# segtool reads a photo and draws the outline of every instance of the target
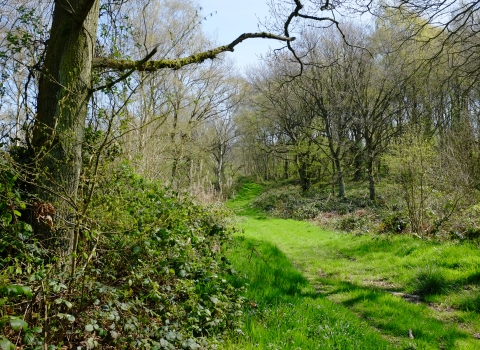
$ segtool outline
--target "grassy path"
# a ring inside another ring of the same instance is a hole
[[[246,312],[246,334],[231,348],[290,349],[480,349],[480,317],[480,251],[474,244],[440,244],[420,241],[405,236],[383,237],[365,235],[361,236],[325,231],[307,222],[269,218],[249,208],[247,204],[261,189],[251,183],[229,205],[239,214],[239,223],[243,231],[231,253],[231,260],[239,270],[246,271],[249,287],[247,296],[253,305]]]

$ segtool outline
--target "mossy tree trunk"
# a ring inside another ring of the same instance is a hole
[[[39,176],[37,180],[36,193],[41,201],[50,203],[56,208],[54,227],[36,220],[36,232],[45,242],[48,247],[54,248],[63,255],[69,255],[74,249],[74,228],[76,224],[77,193],[82,165],[82,147],[88,103],[92,81],[92,63],[98,23],[99,0],[82,0],[74,2],[60,1],[55,2],[52,25],[42,73],[39,83],[37,113],[32,142],[39,171]]]
[[[301,187],[304,192],[309,190],[311,183],[310,175],[309,170],[309,163],[308,159],[309,155],[304,153],[298,153],[296,156],[296,162],[298,174],[299,174],[300,182]]]
[[[370,154],[368,155],[367,164],[367,172],[369,184],[369,199],[373,201],[376,200],[375,176],[374,165],[374,157]]]

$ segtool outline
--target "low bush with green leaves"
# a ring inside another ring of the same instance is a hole
[[[127,165],[121,165],[99,184],[99,189],[94,195],[91,211],[80,232],[81,237],[76,259],[76,268],[72,275],[70,267],[61,266],[51,252],[44,249],[32,232],[31,226],[23,221],[19,209],[27,207],[15,187],[15,177],[7,171],[1,171],[0,223],[2,234],[0,238],[0,344],[1,350],[17,347],[28,349],[59,349],[63,347],[82,349],[106,348],[155,349],[194,349],[214,347],[232,329],[237,328],[243,304],[239,291],[227,281],[226,276],[233,273],[228,260],[222,256],[223,245],[230,239],[230,229],[226,220],[226,211],[220,206],[203,207],[196,205],[185,195],[169,192],[160,184],[149,182],[133,173]]]
[[[353,213],[359,209],[369,208],[380,204],[369,201],[365,196],[357,195],[347,198],[339,198],[326,191],[314,191],[306,194],[301,192],[297,186],[286,186],[288,187],[275,188],[267,190],[252,202],[252,205],[257,208],[268,212],[275,217],[299,219],[299,220],[312,219],[325,212],[333,212],[342,215]]]

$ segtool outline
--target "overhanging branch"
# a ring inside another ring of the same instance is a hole
[[[240,36],[229,44],[218,47],[214,49],[191,55],[183,58],[173,59],[164,59],[145,62],[145,59],[139,61],[110,59],[106,58],[94,58],[93,63],[93,68],[105,68],[117,70],[125,70],[148,71],[152,72],[155,71],[168,68],[173,69],[178,69],[186,65],[200,63],[208,59],[214,59],[221,53],[234,51],[235,46],[247,39],[256,38],[262,38],[290,42],[296,39],[293,37],[281,36],[264,32],[258,33],[245,33]]]
[[[130,69],[129,71],[118,78],[117,79],[102,86],[92,89],[91,93],[101,90],[106,89],[110,89],[119,82],[124,80],[129,77],[129,76],[135,72],[135,69]],[[157,51],[159,47],[155,47],[146,57],[139,61],[137,61],[139,65],[146,63]]]

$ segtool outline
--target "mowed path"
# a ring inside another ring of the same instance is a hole
[[[432,296],[425,295],[419,296],[413,294],[412,290],[415,286],[415,277],[420,266],[445,262],[452,265],[449,277],[452,281],[478,276],[480,264],[478,253],[473,246],[457,247],[453,245],[437,245],[433,243],[419,241],[405,236],[390,236],[355,235],[324,230],[308,222],[270,218],[248,207],[245,199],[230,206],[238,213],[238,224],[247,239],[269,242],[279,248],[318,292],[337,304],[348,308],[371,327],[376,330],[395,347],[401,349],[480,349],[480,341],[476,338],[480,332],[478,312],[453,309],[449,304],[460,292],[450,283],[451,289]],[[469,288],[477,293],[478,279],[477,284],[473,283]],[[472,258],[461,259],[468,254],[477,255]]]

